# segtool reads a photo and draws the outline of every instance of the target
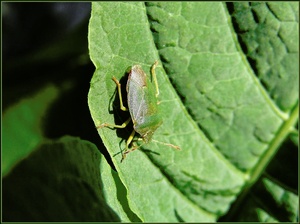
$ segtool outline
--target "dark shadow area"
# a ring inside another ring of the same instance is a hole
[[[90,114],[88,106],[87,99],[89,88],[89,83],[93,73],[94,69],[93,65],[90,62],[88,65],[79,67],[73,70],[67,70],[63,73],[65,74],[64,79],[58,77],[52,81],[57,84],[68,81],[69,79],[72,84],[70,88],[61,91],[59,98],[52,104],[47,112],[47,114],[44,118],[43,127],[43,132],[45,136],[52,139],[56,139],[66,135],[77,136],[82,139],[90,141],[97,145],[101,152],[106,156],[109,156],[98,134]],[[65,78],[72,76],[72,79]]]
[[[287,205],[279,203],[278,203],[268,189],[267,189],[265,184],[260,180],[254,187],[255,188],[251,189],[250,197],[258,198],[260,200],[258,201],[257,202],[257,207],[260,207],[270,215],[280,222],[285,222],[289,221],[289,219],[290,215],[285,206]]]
[[[259,217],[258,210],[259,209],[263,211],[273,218],[281,222],[289,222],[291,218],[295,214],[291,213],[294,211],[289,211],[287,206],[285,203],[281,203],[275,200],[273,196],[262,180],[266,177],[262,177],[251,189],[249,193],[245,196],[239,206],[233,214],[233,208],[224,216],[219,219],[218,222],[261,222],[261,217]]]
[[[90,11],[90,3],[9,3],[3,3],[3,28],[2,32],[3,42],[2,60],[3,110],[15,103],[22,98],[32,95],[45,85],[54,79],[59,77],[63,79],[66,78],[64,71],[73,66],[79,65],[78,60],[81,55],[86,55],[86,61],[80,65],[88,63],[87,35],[87,28]]]
[[[176,219],[177,217],[178,222],[185,222],[181,216],[179,214],[176,209],[174,211]]]
[[[117,192],[117,197],[119,202],[122,207],[122,208],[132,223],[133,222],[140,222],[142,221],[130,208],[127,197],[127,191],[120,179],[117,173],[112,170],[111,169],[111,174],[114,179]]]
[[[148,157],[152,154],[159,155],[161,154],[152,150],[144,148],[147,146],[145,146],[141,148],[142,151],[148,155]]]
[[[73,135],[90,141],[94,143],[103,151],[104,147],[91,118],[87,103],[87,96],[89,88],[89,84],[95,68],[88,57],[88,44],[87,39],[88,23],[91,7],[91,3],[3,3],[3,79],[2,100],[3,112],[12,105],[24,98],[33,96],[50,83],[59,89],[59,95],[57,99],[50,108],[43,120],[43,134],[49,138],[58,138],[64,135]]]
[[[292,142],[290,138],[289,139],[288,137],[279,150],[276,154],[274,158],[268,166],[266,170],[266,172],[270,178],[274,179],[274,182],[276,182],[281,186],[297,195],[298,195],[298,157],[298,147]]]
[[[120,125],[124,123],[130,116],[130,115],[129,111],[122,111],[120,107],[120,102],[117,85],[115,88],[115,96],[112,105],[113,110],[109,112],[115,115],[114,116],[115,124]],[[118,80],[121,85],[121,92],[123,105],[128,109],[128,105],[127,96],[126,86],[128,78],[128,72],[125,72],[120,80]],[[125,141],[127,140],[131,133],[133,129],[133,124],[131,121],[126,127],[122,129],[118,128],[115,129],[118,137],[123,139]],[[114,80],[110,81],[113,82],[113,81]]]
[[[22,2],[5,2],[2,6],[2,21],[3,55],[3,65],[8,61],[25,56],[32,52],[36,51],[41,48],[64,37],[68,33],[78,28],[89,16],[91,7],[90,3],[60,3],[56,2],[52,3],[47,2],[43,3],[39,2],[34,3]]]
[[[56,139],[66,135],[76,136],[94,143],[112,165],[110,158],[97,132],[89,111],[87,98],[91,79],[95,69],[88,56],[88,24],[91,11],[91,3],[74,3],[44,2],[28,3],[18,2],[14,3],[6,2],[2,4],[2,26],[2,106],[3,112],[25,99],[33,97],[47,86],[52,85],[57,89],[58,95],[42,118],[42,124],[39,131],[44,138]],[[107,207],[104,201],[98,203],[93,188],[80,180],[69,180],[68,178],[61,180],[60,189],[53,190],[51,184],[56,178],[52,170],[45,171],[40,168],[49,163],[57,163],[62,160],[61,156],[52,160],[42,155],[38,158],[45,158],[50,160],[42,163],[38,160],[31,160],[31,153],[28,160],[22,161],[3,179],[3,210],[3,220],[18,221],[97,221],[101,220],[112,221],[121,221],[117,218],[111,219],[101,219],[101,212],[95,217],[89,216],[92,209],[96,209],[92,205]],[[78,205],[78,211],[66,211],[63,215],[58,208],[66,209],[61,201],[62,197],[70,203]],[[80,213],[85,213],[87,219],[75,218],[79,217]],[[47,199],[57,206],[50,208]],[[51,211],[51,217],[44,213],[47,209]],[[80,189],[74,193],[71,189]],[[33,212],[33,208],[40,210]],[[46,199],[49,195],[54,197]]]

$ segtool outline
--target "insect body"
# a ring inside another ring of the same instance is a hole
[[[154,132],[163,122],[161,117],[158,111],[158,104],[156,95],[154,87],[148,78],[143,70],[138,65],[134,65],[129,74],[127,85],[128,100],[128,104],[129,110],[133,123],[134,130],[139,133],[145,142],[148,143],[151,139]],[[153,79],[156,80],[156,78]]]
[[[136,132],[142,137],[137,140],[142,140],[146,143],[150,142],[155,131],[162,123],[163,121],[159,111],[157,98],[159,94],[159,91],[155,71],[158,61],[156,61],[151,68],[151,72],[153,83],[150,80],[146,74],[139,65],[133,65],[130,71],[128,78],[126,87],[128,104],[129,111],[131,117],[125,121],[122,125],[119,125],[104,123],[96,128],[108,127],[121,128],[125,128],[132,119],[134,129],[126,142],[126,151],[122,154],[122,158],[121,162],[125,159],[125,155],[139,147],[135,146],[129,149],[130,142],[131,143]],[[120,106],[121,110],[126,111],[128,110],[123,104],[121,92],[121,85],[117,79],[114,77],[111,79],[117,84],[120,101]],[[171,144],[159,142],[155,140],[154,141],[177,149],[181,149],[179,147]]]

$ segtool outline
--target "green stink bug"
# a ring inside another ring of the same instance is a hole
[[[171,144],[167,143],[160,142],[152,139],[153,134],[156,130],[163,122],[161,115],[159,114],[158,107],[159,102],[156,100],[159,94],[159,90],[155,72],[155,69],[158,64],[158,61],[154,61],[156,62],[152,65],[151,72],[153,83],[151,82],[149,78],[139,65],[135,65],[131,67],[128,78],[126,88],[127,93],[128,109],[124,107],[122,98],[121,89],[121,85],[118,80],[114,76],[112,79],[117,85],[120,102],[120,109],[127,112],[129,108],[130,117],[121,125],[119,125],[104,123],[98,126],[96,129],[106,127],[121,128],[125,128],[132,119],[134,129],[130,135],[126,142],[126,149],[124,153],[122,153],[122,158],[121,162],[123,161],[128,153],[134,151],[141,146],[135,146],[129,149],[129,146],[132,141],[134,137],[136,132],[142,137],[137,140],[142,140],[146,143],[149,143],[151,140],[177,149],[181,149],[179,147]]]

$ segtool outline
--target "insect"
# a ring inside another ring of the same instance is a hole
[[[160,142],[152,139],[153,134],[156,130],[163,122],[161,115],[160,116],[158,105],[159,103],[157,99],[159,94],[159,90],[157,81],[156,76],[155,69],[158,65],[158,61],[155,61],[151,68],[152,83],[146,74],[139,65],[132,66],[129,72],[126,88],[127,94],[128,108],[124,107],[122,98],[121,89],[121,85],[118,80],[114,77],[111,78],[115,83],[117,87],[120,101],[120,109],[124,111],[128,111],[129,109],[130,116],[124,123],[120,125],[104,123],[96,127],[98,128],[108,127],[117,128],[125,128],[132,119],[133,125],[133,130],[126,142],[126,148],[124,154],[122,151],[122,157],[121,162],[123,161],[128,153],[133,151],[140,147],[135,145],[131,148],[128,147],[133,141],[135,134],[137,133],[141,136],[136,141],[143,141],[143,144],[148,143],[152,141],[166,145],[174,148],[179,150],[180,147],[167,143]]]

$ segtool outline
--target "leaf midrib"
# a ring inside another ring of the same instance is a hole
[[[277,134],[275,134],[275,138],[271,141],[268,148],[265,153],[261,156],[257,164],[250,174],[250,178],[248,182],[250,186],[251,185],[256,182],[261,175],[262,174],[269,163],[276,154],[279,147],[287,137],[290,132],[292,131],[295,124],[298,119],[299,109],[299,105],[296,105],[296,106],[292,111],[290,116],[281,126]]]

